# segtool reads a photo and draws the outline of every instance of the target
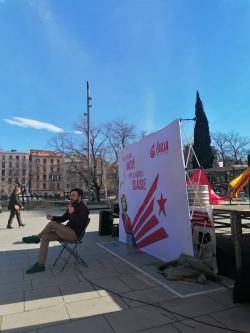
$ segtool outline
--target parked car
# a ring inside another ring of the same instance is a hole
[[[27,195],[23,196],[24,197],[20,196],[20,198],[21,202],[27,203],[26,202],[41,201],[42,199],[43,198]]]

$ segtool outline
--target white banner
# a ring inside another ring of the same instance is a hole
[[[145,137],[139,142],[129,146],[120,152],[119,157],[119,200],[120,210],[119,233],[119,240],[134,246],[143,251],[165,261],[176,260],[181,253],[193,255],[191,228],[186,187],[186,183],[180,132],[179,119],[158,131]]]

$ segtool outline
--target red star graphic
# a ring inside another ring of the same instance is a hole
[[[161,212],[165,215],[163,216],[166,216],[165,205],[165,204],[167,200],[167,198],[163,198],[162,192],[161,195],[160,199],[157,199],[157,200],[159,207],[159,214],[160,216]]]

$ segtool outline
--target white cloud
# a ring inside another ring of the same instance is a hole
[[[73,133],[79,135],[83,134],[82,133],[82,132],[78,130],[74,130]]]
[[[21,127],[30,128],[41,130],[46,130],[50,132],[57,133],[63,133],[64,131],[65,130],[61,128],[49,123],[43,122],[37,120],[19,117],[13,117],[10,119],[4,119],[5,122],[12,125]]]

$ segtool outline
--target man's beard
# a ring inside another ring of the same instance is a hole
[[[71,204],[75,204],[78,203],[78,199],[74,200],[71,199]]]

